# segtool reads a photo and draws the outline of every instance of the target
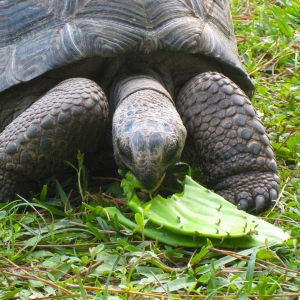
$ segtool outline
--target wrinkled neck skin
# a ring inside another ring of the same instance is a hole
[[[154,190],[161,182],[167,169],[179,160],[183,149],[186,137],[186,130],[178,113],[175,108],[174,103],[170,94],[163,85],[163,81],[158,74],[149,69],[144,72],[140,72],[133,74],[129,74],[123,73],[115,82],[111,91],[111,100],[116,108],[113,117],[113,143],[115,160],[121,169],[125,170],[130,170],[140,181],[147,190]]]

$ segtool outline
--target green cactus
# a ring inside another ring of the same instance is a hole
[[[141,212],[141,208],[151,204],[151,207],[146,216],[153,223],[175,233],[185,235],[211,237],[216,238],[235,237],[239,237],[255,233],[256,222],[249,218],[249,214],[239,210],[233,205],[220,196],[203,187],[194,181],[191,177],[186,175],[184,190],[182,194],[175,194],[166,199],[158,195],[146,203],[141,202],[132,190],[133,186],[132,175],[128,175],[122,182],[122,186],[127,188],[126,194],[129,199],[128,204],[135,213]]]
[[[191,177],[186,176],[185,180],[184,191],[180,194],[175,194],[166,199],[159,195],[153,198],[147,203],[142,202],[136,194],[135,188],[141,188],[142,186],[131,173],[127,173],[121,184],[128,199],[128,205],[134,212],[142,214],[147,206],[147,213],[143,216],[150,221],[143,230],[144,235],[162,242],[173,246],[196,247],[207,244],[207,238],[209,238],[213,244],[227,248],[245,248],[265,245],[267,240],[269,244],[280,244],[290,238],[289,234],[284,232],[275,226],[243,211],[238,210],[237,207],[230,203],[220,196],[208,190],[197,183]],[[102,210],[101,216],[108,216],[112,219],[117,218],[120,223],[128,227],[137,231],[141,230],[137,225],[122,215],[122,214],[116,207],[109,207]],[[149,210],[149,203],[151,206]]]
[[[225,238],[221,239],[215,238],[209,238],[198,236],[191,237],[191,236],[179,234],[172,232],[163,227],[159,229],[157,226],[153,226],[148,222],[146,227],[144,229],[144,235],[152,239],[157,240],[165,244],[173,246],[196,248],[207,244],[209,239],[213,246],[219,246],[223,248],[235,249],[236,248],[250,248],[260,246],[258,247],[266,246],[266,241],[268,246],[280,245],[291,237],[279,228],[271,224],[260,219],[258,219],[257,234],[242,236],[244,237],[232,238]],[[136,224],[127,218],[115,207],[102,208],[100,215],[105,218],[109,218],[111,220],[117,219],[121,224],[133,230],[135,230],[141,233],[141,228]],[[257,218],[252,216],[250,217]]]

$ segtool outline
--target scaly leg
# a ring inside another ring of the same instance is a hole
[[[65,167],[63,160],[75,161],[78,150],[85,153],[94,151],[106,132],[106,128],[109,116],[107,99],[100,87],[92,81],[84,78],[67,79],[56,86],[21,114],[11,123],[5,129],[0,136],[0,201],[12,201],[15,197],[15,193],[28,191],[28,181],[42,179],[56,172],[61,173]]]
[[[194,77],[183,87],[178,96],[176,104],[189,134],[192,138],[203,169],[203,172],[209,187],[229,201],[239,206],[240,209],[250,211],[254,209],[258,213],[268,208],[272,201],[278,197],[279,189],[279,179],[274,154],[267,135],[250,101],[238,86],[222,74],[214,72],[207,72]]]

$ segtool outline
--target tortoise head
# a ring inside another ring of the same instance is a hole
[[[169,94],[160,83],[150,77],[133,76],[119,84],[117,88],[118,92],[113,94],[119,96],[119,103],[115,111],[113,119],[113,137],[114,153],[117,164],[124,170],[130,170],[140,181],[146,189],[153,190],[161,181],[167,169],[179,160],[184,146],[186,135],[186,130]]]

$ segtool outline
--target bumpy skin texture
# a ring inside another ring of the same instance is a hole
[[[113,117],[113,133],[114,155],[119,166],[124,170],[131,170],[139,179],[145,188],[151,190],[155,188],[162,178],[168,168],[180,160],[181,153],[185,144],[186,130],[172,100],[171,96],[161,84],[149,76],[141,75],[143,76],[130,76],[118,83],[114,90],[114,98],[118,105]]]
[[[97,84],[90,80],[82,78],[65,80],[46,94],[26,110],[7,126],[0,136],[0,194],[2,201],[9,201],[15,199],[15,192],[28,192],[28,180],[42,179],[58,171],[63,173],[64,165],[63,160],[75,161],[78,149],[88,154],[97,148],[97,144],[105,134],[108,118],[108,103],[106,97]]]
[[[270,206],[271,202],[276,199],[279,191],[279,181],[274,154],[264,128],[250,102],[241,89],[225,76],[216,72],[208,72],[196,76],[184,86],[178,96],[176,104],[189,134],[192,138],[208,185],[218,193],[231,202],[239,205],[240,209],[261,212]]]

